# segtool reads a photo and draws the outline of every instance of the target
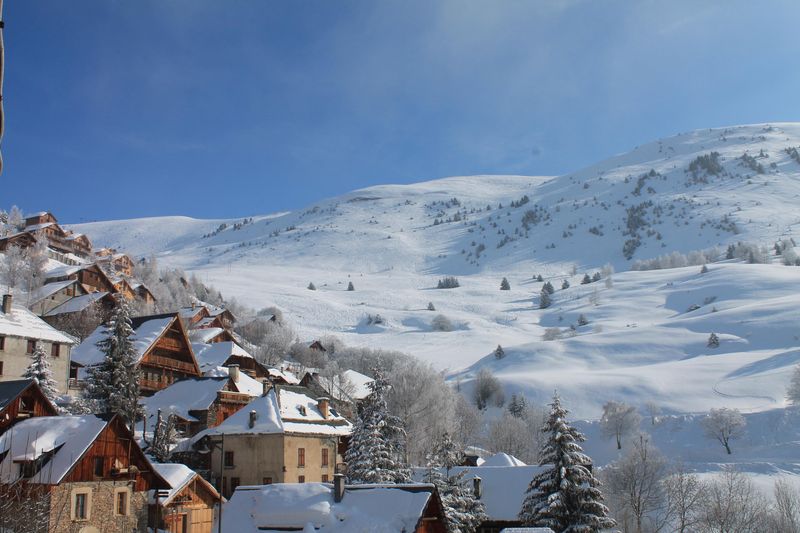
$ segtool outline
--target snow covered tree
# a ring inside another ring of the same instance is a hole
[[[31,356],[31,362],[27,368],[23,378],[36,380],[44,395],[54,404],[56,399],[59,396],[56,382],[52,377],[52,372],[49,361],[47,359],[47,355],[40,342],[37,342],[34,350]]]
[[[623,402],[609,401],[603,406],[603,413],[600,421],[603,434],[607,437],[615,437],[618,450],[622,448],[622,439],[628,434],[638,429],[641,421],[641,417],[636,410],[636,408]]]
[[[432,331],[439,331],[446,332],[453,331],[454,327],[452,323],[449,318],[442,314],[438,314],[432,319],[431,326]]]
[[[655,426],[658,420],[658,416],[661,414],[662,410],[660,406],[652,401],[650,401],[645,404],[645,408],[647,413],[651,420],[651,425]]]
[[[746,425],[745,419],[737,409],[725,408],[711,409],[708,414],[702,421],[703,428],[707,437],[716,439],[725,447],[727,454],[731,454],[730,441],[741,436],[744,432]]]
[[[423,478],[425,482],[434,484],[438,489],[447,523],[447,531],[451,533],[473,533],[483,521],[487,519],[483,502],[477,498],[469,480],[464,480],[465,470],[451,475],[451,469],[462,464],[463,460],[463,453],[446,432],[434,443],[434,447],[426,457],[427,461],[426,474]]]
[[[540,293],[539,304],[539,309],[545,309],[549,307],[552,303],[551,299],[550,294],[547,290],[543,288]]]
[[[577,325],[580,326],[584,326],[589,324],[589,322],[587,318],[586,318],[584,314],[580,314],[577,321]]]
[[[544,283],[542,290],[547,292],[548,294],[553,295],[555,291],[554,287],[551,282],[547,281],[549,282]]]
[[[535,278],[537,282],[543,282],[543,278],[541,274],[540,274],[535,277]]]
[[[787,389],[787,398],[789,402],[795,406],[800,407],[800,365],[797,365],[793,371],[790,383]]]
[[[582,279],[581,284],[589,284],[593,281],[587,272]]]
[[[709,337],[707,343],[707,347],[711,348],[715,348],[719,347],[720,343],[719,337],[714,333],[712,332]]]
[[[494,354],[496,359],[501,359],[505,357],[505,352],[501,345],[498,344],[497,348],[495,349]]]
[[[351,280],[348,284],[347,291],[353,291],[355,290],[352,282]]]
[[[26,286],[29,296],[36,290],[44,285],[45,275],[45,269],[49,259],[48,254],[49,244],[45,236],[40,236],[34,246],[30,247],[25,250],[25,264],[24,273]]]
[[[176,441],[175,418],[173,414],[169,415],[165,421],[162,416],[160,408],[158,411],[156,424],[154,429],[152,441],[148,451],[158,462],[163,463],[169,460],[171,450]]]
[[[22,212],[16,205],[13,205],[8,213],[7,222],[11,229],[11,233],[14,233],[20,231],[24,228],[25,222]]]
[[[599,272],[595,272],[591,279],[592,282],[595,282],[600,280],[601,279],[601,275]]]
[[[557,394],[553,398],[549,415],[542,429],[546,440],[540,452],[540,465],[544,469],[531,480],[519,516],[520,521],[525,525],[551,528],[556,533],[593,533],[615,526],[615,521],[608,516],[609,510],[604,504],[599,482],[590,471],[591,459],[584,454],[579,443],[585,441],[585,437],[566,420],[568,412],[562,405]]]
[[[25,252],[20,246],[10,246],[5,253],[4,261],[0,261],[0,280],[6,287],[6,291],[10,294],[22,283],[25,278],[25,273],[26,263]]]
[[[402,427],[400,420],[389,412],[386,397],[390,385],[381,371],[376,369],[374,373],[374,381],[368,385],[371,392],[363,402],[352,431],[350,444],[345,456],[348,482],[354,484],[377,483],[400,483],[410,481],[410,470],[403,460],[405,452],[405,431]]]
[[[507,279],[507,278],[504,277],[501,282],[500,289],[501,290],[510,290],[510,284]]]
[[[316,290],[316,287],[313,282],[310,282],[307,287],[308,290]]]
[[[481,368],[478,372],[475,378],[475,383],[473,393],[476,406],[480,410],[486,409],[491,398],[495,398],[502,393],[502,388],[499,381],[488,368]]]
[[[561,289],[564,290],[568,289],[570,286],[570,284],[568,280],[566,279],[564,279],[561,286]]]
[[[522,418],[525,416],[527,408],[527,403],[525,399],[524,395],[516,396],[518,394],[514,393],[509,404],[507,409],[510,414],[518,418]]]
[[[429,302],[427,306],[427,310],[430,311],[435,311],[436,309],[433,303],[434,302]]]
[[[86,392],[87,399],[96,401],[102,413],[117,413],[131,429],[142,412],[139,402],[139,371],[137,365],[135,348],[130,338],[133,334],[128,303],[124,296],[118,295],[110,318],[105,328],[105,337],[98,342],[97,346],[104,355],[102,363],[89,367],[89,376]]]
[[[701,268],[700,273],[703,274],[707,273],[709,270],[706,264],[704,263]]]

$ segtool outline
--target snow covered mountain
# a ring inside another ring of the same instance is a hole
[[[482,176],[450,178],[409,185],[383,185],[356,191],[292,212],[233,220],[197,220],[179,216],[91,223],[71,227],[90,236],[97,245],[111,246],[142,256],[157,255],[160,264],[184,268],[254,308],[278,305],[306,339],[332,333],[349,344],[396,349],[417,355],[462,381],[467,392],[476,370],[489,366],[509,389],[541,401],[557,386],[580,416],[597,416],[601,404],[612,397],[640,404],[652,399],[674,412],[700,411],[723,405],[756,411],[782,406],[790,369],[800,360],[796,297],[800,268],[782,266],[779,257],[767,258],[771,264],[745,264],[737,259],[711,265],[704,275],[699,266],[657,271],[629,271],[635,260],[746,241],[768,246],[800,232],[800,124],[763,124],[691,132],[650,143],[577,172],[556,177]],[[539,310],[537,273],[556,287],[552,307]],[[608,263],[617,269],[612,281],[581,285],[584,272],[595,272]],[[434,331],[430,322],[440,312],[452,322],[454,331]],[[457,275],[460,288],[436,289],[438,278]],[[719,348],[706,347],[711,331],[721,339]],[[383,324],[367,324],[367,314],[383,316]],[[507,355],[497,360],[491,352],[500,343]],[[501,277],[508,277],[512,290],[499,291]],[[577,325],[581,314],[589,324]],[[571,287],[559,291],[565,279]]]

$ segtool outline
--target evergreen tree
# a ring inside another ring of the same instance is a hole
[[[435,311],[436,309],[433,303],[434,302],[429,302],[427,306],[427,310],[431,311]]]
[[[353,291],[355,290],[352,282],[351,280],[348,284],[347,291]]]
[[[316,290],[316,288],[313,282],[310,282],[308,286],[307,287],[308,290]]]
[[[377,483],[402,483],[410,480],[410,470],[403,460],[405,452],[405,432],[398,417],[389,413],[386,397],[389,386],[381,371],[375,369],[374,374],[374,381],[368,385],[371,392],[363,402],[353,427],[350,444],[345,456],[348,482],[354,484]]]
[[[707,344],[707,347],[711,348],[715,348],[719,347],[720,343],[719,337],[714,333],[712,332],[709,337]]]
[[[496,359],[501,359],[505,357],[505,353],[504,350],[501,345],[498,344],[498,345],[494,352]]]
[[[701,268],[700,273],[703,274],[707,273],[709,270],[706,264],[704,263]]]
[[[105,328],[105,338],[98,341],[97,346],[104,355],[103,361],[97,365],[89,367],[89,377],[86,392],[87,399],[96,401],[101,413],[114,413],[120,415],[129,427],[133,428],[137,418],[143,413],[139,402],[139,370],[137,366],[136,351],[131,339],[134,332],[131,323],[129,306],[126,297],[118,295],[110,318]]]
[[[154,457],[157,462],[163,463],[169,460],[171,450],[176,441],[175,418],[173,414],[169,415],[166,420],[163,419],[160,408],[158,411],[156,424],[154,430],[152,441],[148,451]]]
[[[796,407],[800,407],[800,364],[794,368],[790,382],[790,383],[787,389],[787,399],[792,405]]]
[[[592,277],[592,282],[595,282],[600,280],[601,279],[601,275],[599,272],[595,272],[595,273]]]
[[[542,275],[540,274],[536,276],[536,281],[538,282],[542,282],[544,281]]]
[[[463,479],[467,471],[463,470],[455,474],[451,473],[452,468],[462,464],[464,454],[446,432],[445,434],[435,441],[432,451],[426,455],[427,468],[424,481],[435,485],[439,492],[447,522],[447,531],[451,533],[472,533],[476,531],[479,525],[487,519],[483,502],[476,497],[471,481]]]
[[[543,288],[540,294],[539,304],[539,308],[542,309],[548,308],[552,303],[550,295],[547,290]]]
[[[588,284],[592,282],[592,281],[589,275],[586,273],[583,278],[581,282],[581,284]]]
[[[551,282],[547,281],[549,282],[544,283],[542,290],[547,292],[548,294],[553,295],[555,291],[554,287]]]
[[[510,414],[517,418],[524,418],[525,413],[527,409],[527,403],[523,395],[518,396],[514,393],[508,407],[508,410]]]
[[[565,279],[566,280],[563,280],[561,287],[562,290],[568,289],[570,286],[570,285],[569,281]]]
[[[578,326],[584,326],[589,324],[589,322],[587,318],[586,318],[584,314],[580,314],[577,321]]]
[[[507,278],[504,277],[501,282],[500,289],[501,290],[510,290],[510,284],[507,279]]]
[[[553,399],[549,416],[542,429],[547,438],[540,452],[540,465],[544,469],[533,478],[527,490],[519,518],[522,524],[550,528],[556,533],[592,533],[615,526],[615,521],[609,517],[599,486],[599,482],[588,468],[591,463],[590,458],[584,454],[579,443],[585,441],[585,437],[566,420],[567,412],[556,393]]]
[[[34,351],[31,355],[31,362],[27,368],[23,378],[36,380],[44,395],[54,404],[56,399],[59,396],[56,382],[52,377],[52,371],[46,354],[40,342],[37,342]]]

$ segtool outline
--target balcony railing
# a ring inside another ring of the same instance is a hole
[[[167,357],[152,355],[152,354],[148,356],[143,364],[155,366],[177,370],[192,374],[196,373],[195,367],[192,364]]]

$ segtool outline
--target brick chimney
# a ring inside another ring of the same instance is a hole
[[[340,473],[334,474],[334,503],[340,503],[343,499],[345,491],[345,476]]]
[[[240,372],[238,364],[231,364],[227,366],[229,373],[229,377],[236,383],[240,382],[239,381],[240,376],[239,372]]]
[[[10,294],[4,294],[2,302],[2,310],[4,314],[10,314],[12,308],[13,296]]]
[[[325,397],[317,398],[318,408],[323,418],[328,419],[329,417],[329,398]]]

